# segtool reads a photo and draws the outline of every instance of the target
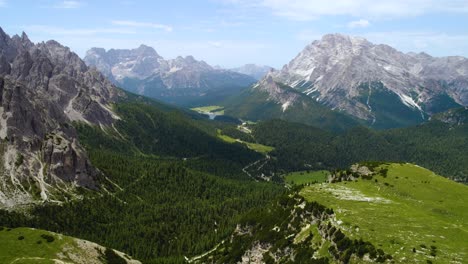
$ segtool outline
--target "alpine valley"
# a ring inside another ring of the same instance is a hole
[[[375,45],[362,38],[333,34],[312,43],[280,70],[253,64],[225,71],[189,56],[166,60],[152,48],[144,45],[132,50],[91,48],[84,59],[56,41],[33,43],[25,33],[11,37],[0,28],[0,263],[381,263],[468,263],[468,59],[461,57],[432,57],[424,53],[402,53],[386,45]]]

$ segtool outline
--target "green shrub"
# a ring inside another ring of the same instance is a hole
[[[47,234],[43,234],[40,236],[44,239],[49,243],[53,242],[55,239],[53,236]]]
[[[128,262],[124,259],[113,250],[109,248],[106,248],[104,255],[104,257],[107,263],[112,264],[125,264]]]

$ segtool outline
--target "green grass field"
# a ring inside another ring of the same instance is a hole
[[[226,142],[231,143],[238,142],[244,144],[249,148],[255,151],[260,153],[265,154],[275,149],[273,147],[260,144],[256,143],[247,142],[237,139],[231,137],[226,135],[221,134],[221,130],[218,130],[217,134],[219,138]]]
[[[312,183],[321,183],[326,181],[328,177],[329,173],[329,171],[323,170],[321,171],[313,171],[309,172],[305,171],[292,172],[287,174],[284,176],[285,180],[285,183],[298,185]]]
[[[55,263],[53,259],[59,259],[58,255],[66,245],[73,245],[73,239],[69,237],[63,236],[46,231],[27,228],[21,228],[9,229],[0,227],[0,263]],[[40,235],[45,235],[53,237],[53,241],[49,242]]]
[[[324,183],[307,186],[300,192],[307,200],[316,201],[328,207],[333,208],[336,215],[336,223],[351,238],[361,238],[370,242],[392,255],[397,263],[425,263],[429,260],[433,263],[468,263],[468,186],[460,184],[439,176],[428,170],[414,165],[406,164],[390,164],[387,177],[379,175],[370,180],[360,179],[356,182]]]
[[[214,106],[207,106],[201,107],[191,108],[191,110],[196,111],[202,113],[208,113],[206,112],[213,113],[219,115],[224,115],[224,107],[220,106],[212,105]]]
[[[0,264],[12,263],[19,264],[46,264],[69,263],[123,263],[128,261],[130,263],[139,263],[132,260],[127,257],[123,258],[123,253],[118,253],[94,243],[59,234],[38,229],[28,228],[10,228],[0,227]],[[115,252],[108,255],[108,251]]]

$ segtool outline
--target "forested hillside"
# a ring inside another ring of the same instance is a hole
[[[275,151],[270,153],[275,159],[264,169],[278,172],[308,169],[324,169],[345,168],[356,162],[363,161],[401,161],[415,163],[458,181],[468,181],[468,124],[453,125],[436,120],[414,127],[380,131],[376,131],[362,127],[354,128],[340,134],[335,134],[316,128],[300,124],[287,122],[280,120],[273,120],[258,123],[253,128],[252,134],[259,143],[275,147]]]
[[[352,127],[358,126],[360,123],[350,116],[344,113],[330,109],[311,98],[289,87],[276,83],[268,83],[258,85],[243,91],[237,95],[231,97],[222,103],[225,108],[225,114],[237,117],[245,120],[258,121],[274,119],[280,119],[292,122],[297,122],[314,126],[333,131],[344,131]],[[273,99],[278,97],[282,99],[280,102]],[[268,90],[269,89],[273,90],[273,92]]]
[[[240,217],[251,209],[263,207],[269,201],[284,191],[283,187],[274,184],[253,182],[242,170],[245,165],[263,157],[240,143],[228,144],[198,128],[202,123],[195,124],[192,118],[177,110],[156,108],[150,102],[119,103],[115,107],[120,119],[113,127],[108,127],[103,130],[80,123],[75,124],[80,136],[80,140],[87,150],[92,163],[106,176],[106,181],[101,183],[106,189],[95,193],[83,189],[84,199],[62,204],[46,204],[36,207],[27,215],[3,211],[0,215],[0,222],[8,226],[26,226],[37,227],[86,239],[123,251],[146,263],[184,263],[184,256],[192,256],[209,249],[233,231]]]

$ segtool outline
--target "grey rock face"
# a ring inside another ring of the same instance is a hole
[[[289,106],[294,105],[300,98],[300,94],[295,93],[287,90],[280,86],[273,78],[269,73],[264,79],[251,88],[267,92],[269,96],[267,99],[281,104],[283,112],[287,110]]]
[[[197,61],[193,56],[182,57],[178,57],[174,59],[166,60],[158,54],[153,48],[143,45],[138,48],[129,50],[125,49],[112,49],[106,52],[103,48],[93,48],[87,52],[85,59],[86,64],[95,67],[116,84],[132,92],[153,97],[160,98],[166,96],[189,95],[198,96],[204,93],[208,90],[213,90],[237,87],[246,87],[254,83],[256,80],[249,76],[231,71],[213,68],[204,61]]]
[[[280,70],[272,73],[273,78],[277,81],[292,87],[335,109],[339,109],[365,120],[371,120],[376,118],[370,103],[365,97],[372,99],[371,95],[364,94],[373,92],[361,89],[363,84],[379,82],[390,92],[398,96],[402,104],[409,108],[419,111],[424,115],[430,115],[437,111],[436,105],[440,104],[441,96],[446,96],[458,104],[467,106],[468,88],[468,59],[461,57],[452,57],[436,58],[423,53],[418,54],[410,53],[406,54],[386,45],[375,45],[362,38],[346,36],[338,34],[326,35],[320,40],[315,41],[309,45],[290,62]]]
[[[111,125],[117,117],[110,109],[110,105],[119,95],[117,89],[99,73],[95,70],[89,69],[77,55],[55,41],[36,44],[31,43],[26,35],[9,37],[0,30],[0,154],[2,166],[0,172],[0,207],[11,207],[36,201],[34,195],[40,195],[42,200],[60,200],[63,192],[72,192],[76,185],[93,189],[98,188],[98,171],[92,167],[83,148],[79,144],[76,131],[71,125],[72,120],[98,125]]]

